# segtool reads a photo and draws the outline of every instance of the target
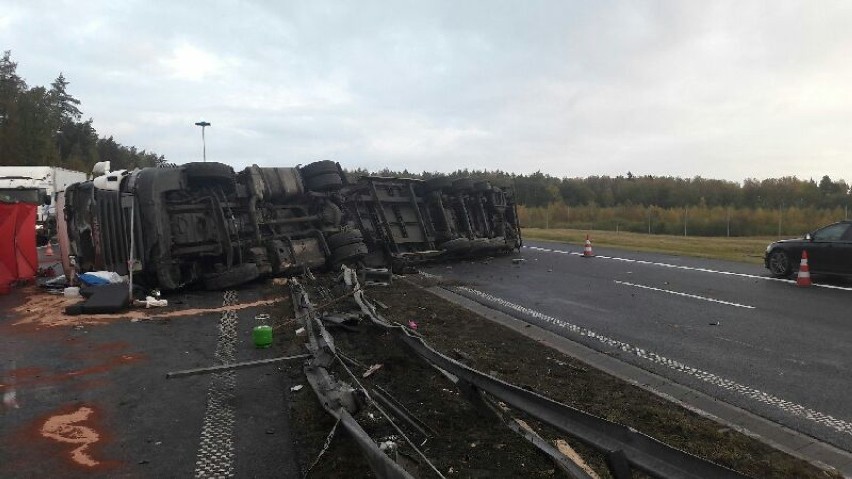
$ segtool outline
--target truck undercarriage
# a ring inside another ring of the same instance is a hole
[[[359,263],[375,267],[399,267],[430,259],[507,252],[522,245],[511,189],[495,187],[485,181],[440,177],[425,181],[399,178],[364,177],[350,184],[338,163],[320,161],[300,167],[278,168],[251,166],[237,173],[230,166],[219,163],[190,163],[176,167],[113,172],[95,180],[72,185],[67,188],[64,217],[69,235],[69,256],[76,273],[105,270],[127,275],[132,269],[137,282],[169,290],[199,283],[208,289],[223,289],[264,276],[292,274],[312,269]]]

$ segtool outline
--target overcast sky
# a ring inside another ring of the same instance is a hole
[[[320,159],[335,159],[347,167],[448,171],[466,167],[528,173],[538,170],[557,176],[644,174],[739,179],[790,176],[852,180],[849,170],[852,139],[852,2],[846,1],[554,1],[244,1],[58,1],[0,0],[0,50],[11,50],[19,72],[30,85],[47,85],[62,71],[100,135],[162,154],[175,163],[201,160],[200,119],[213,123],[207,130],[208,160],[226,162],[238,169],[250,164],[290,166]]]

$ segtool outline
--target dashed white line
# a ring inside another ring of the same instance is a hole
[[[450,289],[474,300],[480,299],[546,322],[565,329],[571,333],[596,340],[606,345],[634,355],[642,359],[688,375],[712,385],[738,394],[744,397],[776,408],[782,412],[808,420],[822,426],[844,434],[852,435],[852,423],[778,397],[754,388],[687,365],[678,361],[667,358],[658,354],[603,335],[591,330],[516,304],[484,292],[464,286],[457,286]]]
[[[613,280],[617,284],[634,287],[643,289],[666,293],[679,296],[711,302],[726,305],[748,309],[755,309],[755,307],[753,306],[730,302],[726,301],[702,296],[686,293],[658,288],[650,286],[632,283],[618,280]]]
[[[791,284],[796,284],[794,280],[749,274],[717,270],[706,268],[693,267],[681,265],[643,260],[602,255],[596,255],[594,258],[649,265],[668,268],[694,271],[763,280],[781,282]],[[531,250],[545,252],[578,256],[582,256],[583,253],[526,245],[523,247]],[[822,288],[848,291],[852,291],[852,287],[847,287],[825,284],[817,284],[815,283],[811,286]]]

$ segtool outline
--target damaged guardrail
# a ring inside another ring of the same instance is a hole
[[[379,478],[396,479],[413,479],[410,474],[386,454],[372,439],[354,418],[353,413],[357,411],[366,403],[377,409],[420,456],[440,477],[444,477],[416,446],[392,420],[379,404],[374,401],[368,392],[339,357],[334,346],[334,342],[315,313],[316,309],[310,301],[307,293],[297,280],[292,280],[290,285],[296,318],[305,327],[308,338],[307,348],[313,356],[305,363],[304,370],[308,381],[326,411],[338,420],[335,427],[340,424],[346,429],[364,454],[372,470]],[[358,390],[331,375],[327,369],[337,360],[349,374],[350,378],[358,385]],[[357,294],[361,291],[359,287],[353,289],[350,294]],[[329,440],[320,454],[324,453]],[[328,439],[333,436],[334,428]],[[333,304],[334,301],[325,304]]]
[[[346,285],[352,288],[353,297],[363,312],[376,324],[385,328],[396,330],[399,339],[420,357],[434,366],[449,373],[470,387],[483,391],[589,445],[605,454],[611,472],[616,478],[630,477],[630,469],[634,468],[657,477],[674,479],[723,478],[739,479],[749,477],[737,472],[672,447],[633,429],[589,414],[536,393],[505,382],[471,368],[430,348],[421,337],[404,326],[387,321],[367,299],[359,286],[354,271],[344,267],[344,280]]]

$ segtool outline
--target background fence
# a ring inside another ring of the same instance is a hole
[[[771,209],[763,208],[752,209],[698,206],[675,208],[632,206],[601,207],[593,205],[571,207],[561,202],[555,202],[545,207],[519,207],[520,224],[525,227],[627,231],[640,233],[699,236],[800,236],[819,227],[848,218],[848,210],[844,208],[829,209],[792,207]]]

